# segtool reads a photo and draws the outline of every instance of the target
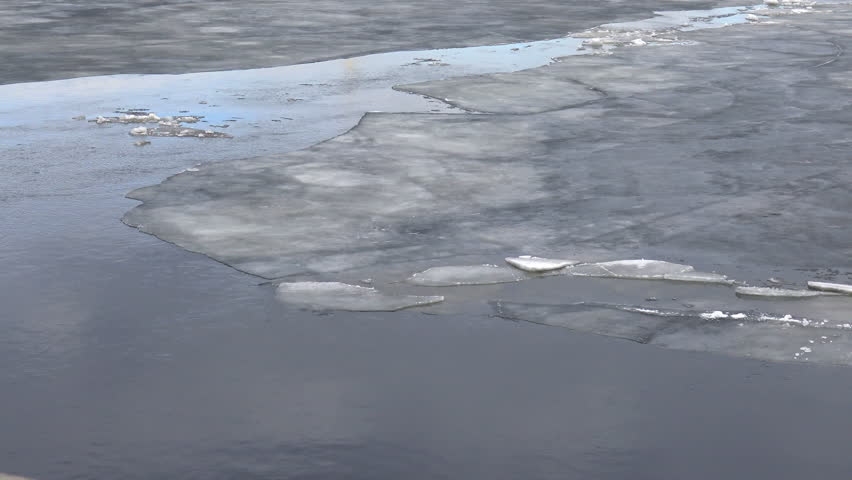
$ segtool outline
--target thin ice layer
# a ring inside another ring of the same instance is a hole
[[[306,306],[320,310],[369,311],[395,311],[411,307],[429,305],[444,301],[444,296],[424,296],[387,294],[370,287],[366,287],[336,282],[292,282],[280,284],[277,288],[277,296],[281,301],[291,304]]]
[[[581,262],[573,260],[553,259],[525,255],[515,257],[508,257],[504,260],[510,265],[521,270],[534,273],[539,272],[544,272],[562,269],[568,266],[580,263]]]
[[[566,273],[577,276],[606,277],[634,279],[663,279],[667,276],[675,276],[693,272],[695,268],[691,266],[663,261],[639,259],[640,260],[622,260],[578,265],[566,270]]]
[[[852,329],[830,321],[814,321],[790,316],[760,314],[756,312],[738,312],[683,310],[664,310],[599,303],[580,303],[565,305],[548,305],[495,302],[493,307],[498,317],[572,329],[576,331],[627,339],[638,343],[680,350],[705,351],[775,361],[806,361],[831,364],[852,365]]]
[[[414,274],[406,280],[410,283],[422,286],[445,286],[480,285],[517,282],[527,278],[524,274],[512,268],[493,265],[471,265],[467,266],[448,266],[434,267]]]
[[[763,297],[786,298],[808,298],[826,295],[831,293],[809,290],[800,290],[765,287],[737,287],[735,293],[739,296]]]

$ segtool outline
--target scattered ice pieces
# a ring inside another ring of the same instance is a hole
[[[800,347],[800,350],[805,353],[811,353],[812,351],[813,350],[809,347],[803,346],[804,347]]]
[[[512,268],[485,264],[487,265],[455,266],[446,266],[430,268],[422,272],[416,273],[407,279],[408,283],[423,286],[444,286],[481,285],[516,282],[528,278],[521,272]]]
[[[544,272],[562,269],[568,266],[580,263],[579,261],[544,258],[526,255],[515,257],[508,257],[504,259],[508,264],[518,269],[530,272]]]
[[[569,268],[566,272],[572,275],[579,276],[606,277],[633,279],[665,279],[667,275],[675,279],[680,275],[695,271],[692,266],[661,261],[640,259],[642,260],[624,260],[576,265]]]
[[[72,117],[72,120],[78,120],[76,121],[86,120],[86,116],[84,115],[80,115],[78,116]]]
[[[706,313],[701,313],[700,316],[703,319],[718,319],[729,318],[729,315],[721,311],[712,311],[714,312]]]
[[[844,284],[832,283],[809,281],[807,285],[810,289],[823,292],[828,292],[839,293],[843,294],[852,295],[852,285]]]
[[[144,136],[148,134],[148,128],[139,126],[141,127],[136,127],[132,129],[129,133],[134,136]]]
[[[277,288],[277,295],[280,300],[287,303],[308,306],[315,309],[322,310],[367,311],[395,311],[410,307],[430,305],[444,301],[444,296],[422,296],[389,294],[380,292],[374,288],[353,285],[337,282],[293,282],[280,284]]]
[[[827,293],[818,291],[788,289],[765,287],[737,287],[735,290],[735,294],[739,296],[762,297],[791,298],[807,298],[827,295]]]

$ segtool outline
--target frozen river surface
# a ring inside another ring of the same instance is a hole
[[[847,452],[852,423],[844,412],[852,397],[852,299],[836,284],[852,284],[852,200],[848,151],[851,8],[837,3],[742,9],[699,2],[535,2],[523,8],[495,2],[465,6],[286,2],[224,3],[102,2],[94,9],[81,2],[16,2],[0,7],[3,69],[0,90],[0,363],[0,472],[39,479],[90,478],[525,478],[676,479],[845,477],[852,468]],[[328,62],[249,70],[230,70],[339,57]]]

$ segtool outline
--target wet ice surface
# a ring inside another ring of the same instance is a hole
[[[371,277],[394,283],[383,265],[433,261],[431,267],[409,276],[408,283],[420,286],[456,286],[515,282],[528,278],[514,268],[489,265],[451,266],[453,257],[476,256],[493,261],[512,251],[550,252],[570,249],[575,259],[657,256],[663,260],[613,260],[566,267],[562,273],[573,276],[729,285],[735,280],[751,281],[777,271],[803,282],[802,269],[849,263],[849,198],[845,191],[843,110],[812,93],[816,85],[841,97],[848,87],[821,66],[827,58],[837,58],[837,46],[816,29],[824,19],[818,13],[789,17],[784,23],[682,32],[673,29],[680,21],[701,22],[701,12],[663,15],[649,22],[679,43],[617,48],[606,55],[565,56],[553,65],[514,73],[460,78],[403,87],[470,110],[494,114],[368,114],[348,133],[299,152],[207,165],[129,194],[143,203],[123,217],[128,224],[193,251],[204,253],[246,272],[268,278],[315,274]],[[783,345],[783,329],[753,328],[737,348],[709,342],[693,348],[748,355],[771,359],[788,358],[755,340],[762,334],[774,345]],[[643,24],[606,25],[594,32],[637,32]],[[707,16],[710,25],[745,12],[724,9]],[[554,94],[569,85],[582,94],[577,100]],[[450,56],[431,55],[417,58],[440,65]],[[813,356],[807,358],[841,363],[839,356]],[[703,268],[664,259],[691,259]],[[702,335],[703,327],[677,335]],[[818,256],[801,257],[801,251],[819,252]],[[679,349],[678,342],[657,343]],[[784,45],[775,50],[759,45]]]
[[[298,305],[305,305],[312,308],[322,310],[328,309],[335,310],[371,312],[372,311],[395,311],[416,306],[422,306],[442,302],[444,297],[438,296],[393,295],[382,293],[373,288],[336,282],[296,282],[294,283],[281,283],[277,288],[277,295],[285,301]]]
[[[421,272],[415,273],[406,280],[413,285],[428,286],[485,285],[520,281],[526,278],[522,273],[512,268],[493,265],[472,265],[468,266],[448,266],[434,267]]]
[[[816,282],[812,281],[807,284],[810,289],[826,292],[840,293],[845,294],[852,295],[852,285],[842,284],[823,282]]]
[[[826,295],[827,293],[818,291],[808,290],[785,289],[768,287],[736,287],[735,294],[743,296],[768,297],[793,298],[805,298]]]

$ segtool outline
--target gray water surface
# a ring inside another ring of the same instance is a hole
[[[113,92],[104,88],[109,79],[79,80],[77,94],[59,97],[54,84],[9,85],[0,110],[0,340],[0,472],[41,479],[185,478],[189,479],[298,478],[396,479],[471,478],[592,479],[845,478],[852,467],[848,454],[852,423],[845,411],[852,396],[852,372],[848,368],[754,361],[711,354],[656,349],[617,339],[503,319],[480,313],[491,299],[505,294],[499,285],[467,290],[466,310],[436,316],[422,312],[318,314],[276,302],[271,284],[122,225],[120,216],[139,203],[122,197],[132,189],[154,184],[193,165],[297,150],[348,130],[361,116],[364,98],[383,109],[458,112],[441,103],[379,87],[351,105],[343,89],[337,97],[282,95],[279,90],[226,85],[221,92],[194,84],[159,89],[157,82],[183,81],[172,77],[115,77]],[[118,108],[149,108],[165,115],[187,110],[218,124],[232,119],[234,139],[164,138],[136,148],[127,125],[97,125],[70,117],[106,115]],[[556,16],[543,9],[535,14],[566,27],[573,17],[583,29],[621,16],[608,5],[581,7],[559,4],[577,14]],[[604,279],[588,283],[568,282],[575,295],[592,295],[610,287],[636,302],[673,291],[657,283],[649,291]],[[33,62],[29,80],[77,75],[80,70],[47,67],[67,65],[41,45],[19,41],[15,46],[46,54],[46,63]],[[146,72],[146,60],[101,51],[104,72]],[[535,301],[556,294],[563,284],[527,284],[512,294]],[[849,266],[828,264],[799,275],[842,279]],[[490,35],[495,26],[485,21],[465,30],[474,44]],[[822,17],[826,29],[842,33],[849,21]],[[526,13],[513,12],[505,25],[525,25]],[[633,3],[624,8],[663,9],[670,4]],[[228,58],[228,69],[246,59],[213,53],[210,58]],[[824,100],[816,84],[806,99],[813,104]],[[126,96],[127,87],[147,88],[146,97]],[[589,8],[602,8],[602,19],[590,22]],[[186,69],[222,68],[200,60]],[[818,42],[807,55],[829,55]],[[116,4],[126,11],[158,5]],[[841,153],[826,159],[843,171]],[[66,11],[43,6],[46,17]],[[814,250],[800,260],[826,258]],[[372,43],[386,37],[374,32],[366,34]],[[388,85],[413,79],[384,77]],[[842,122],[842,108],[829,117]],[[765,272],[750,266],[747,276]],[[399,10],[422,8],[397,3]]]

